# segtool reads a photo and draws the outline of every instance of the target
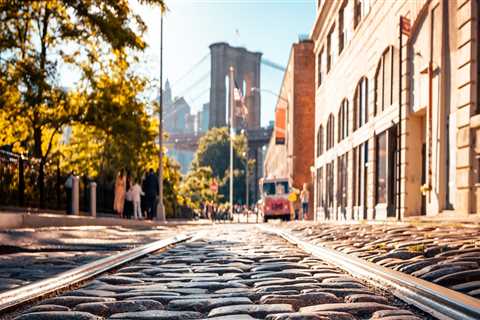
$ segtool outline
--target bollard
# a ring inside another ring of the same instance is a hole
[[[75,215],[79,215],[79,177],[77,176],[73,176],[72,185],[72,213]]]
[[[96,191],[97,185],[95,182],[91,182],[90,185],[90,212],[92,217],[96,217],[97,216],[96,205]]]

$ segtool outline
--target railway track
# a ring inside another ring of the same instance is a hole
[[[480,300],[386,268],[335,251],[310,244],[284,231],[263,225],[253,228],[249,226],[225,225],[214,227],[206,232],[187,233],[155,242],[108,257],[44,280],[0,294],[0,315],[4,313],[4,319],[72,319],[235,319],[239,320],[266,319],[270,320],[327,319],[346,319],[350,320],[371,319],[420,319],[480,319]]]
[[[480,319],[480,300],[473,298],[469,296],[435,284],[409,275],[404,273],[393,270],[338,251],[312,244],[282,230],[262,225],[258,226],[261,230],[281,237],[315,256],[338,266],[356,277],[361,278],[375,285],[383,288],[402,300],[413,305],[431,315],[439,319],[466,319],[476,320]]]
[[[113,270],[118,267],[149,254],[176,244],[190,239],[192,235],[186,234],[185,234],[153,242],[128,250],[119,253],[87,264],[59,274],[50,278],[32,283],[24,286],[0,293],[0,315],[10,310],[20,307],[25,304],[30,303],[48,295],[73,287],[106,272]]]

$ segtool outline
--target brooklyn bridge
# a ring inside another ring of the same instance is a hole
[[[210,45],[209,53],[192,66],[191,70],[181,77],[177,82],[191,75],[194,69],[210,58],[210,67],[207,73],[200,76],[181,93],[187,93],[203,82],[210,78],[210,86],[205,91],[209,91],[209,101],[202,104],[202,109],[195,114],[192,114],[190,105],[194,103],[207,92],[202,92],[189,100],[183,96],[172,97],[172,91],[170,83],[166,83],[163,100],[164,104],[164,127],[168,134],[168,139],[166,143],[168,153],[180,163],[183,172],[187,171],[198,145],[200,138],[211,128],[228,126],[228,71],[231,66],[235,69],[235,82],[238,86],[244,99],[248,112],[245,119],[241,119],[235,114],[233,123],[243,123],[235,127],[244,130],[248,143],[248,159],[256,161],[251,188],[255,195],[258,195],[258,187],[256,182],[264,173],[262,168],[264,148],[268,143],[273,130],[272,126],[261,127],[261,65],[284,72],[283,67],[262,57],[262,53],[249,51],[242,47],[233,47],[226,43],[221,42]]]

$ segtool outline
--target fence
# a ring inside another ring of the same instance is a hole
[[[40,162],[38,159],[30,157],[28,158],[8,151],[0,150],[0,206],[17,206],[31,208],[40,208],[40,195],[38,185],[38,179]],[[58,163],[47,163],[44,168],[45,176],[45,209],[58,210],[65,210],[66,206],[66,202],[65,183],[67,175],[61,173]],[[113,203],[114,193],[113,182],[107,181],[100,181],[97,185],[97,212],[109,213],[113,212]],[[79,181],[80,201],[80,210],[86,212],[90,212],[90,191],[89,186],[91,181],[88,177],[82,176]]]

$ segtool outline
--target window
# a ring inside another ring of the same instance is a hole
[[[356,28],[363,18],[364,17],[369,13],[371,5],[371,0],[354,0],[354,29]]]
[[[323,178],[323,167],[318,169],[317,170],[317,207],[324,207],[324,203]]]
[[[339,142],[344,139],[348,136],[348,100],[344,99],[341,104],[338,115],[338,140]]]
[[[342,52],[345,46],[346,38],[345,10],[347,2],[345,1],[339,11],[338,23],[339,25],[338,34],[338,38],[339,54]]]
[[[398,62],[398,55],[396,55],[393,47],[389,47],[383,53],[378,64],[375,76],[375,114],[378,114],[394,103],[398,97],[396,93],[398,90],[398,81],[397,77],[398,71],[396,73],[395,67]]]
[[[330,186],[331,187],[325,188],[326,194],[325,205],[326,203],[327,208],[331,208],[333,207],[333,203],[334,189],[332,186],[334,185],[334,165],[333,161],[326,165],[326,186]],[[327,219],[329,217],[328,213],[327,215]]]
[[[386,132],[383,132],[377,136],[376,141],[376,178],[377,182],[376,191],[376,203],[387,203],[387,136]]]
[[[368,141],[367,141],[354,148],[353,153],[353,162],[354,166],[353,179],[354,186],[353,201],[353,205],[357,207],[363,207],[363,212],[360,213],[365,220],[367,217],[366,215],[367,197],[368,157]]]
[[[321,124],[320,126],[317,133],[317,157],[323,154],[323,140],[324,138],[323,127]]]
[[[334,122],[334,118],[333,114],[330,114],[327,123],[327,130],[326,135],[327,139],[326,144],[326,149],[328,150],[333,147],[334,143],[334,126],[335,126]]]
[[[333,62],[333,42],[332,44],[333,36],[334,26],[333,26],[327,36],[327,57],[326,55],[327,61],[326,60],[327,66],[327,73],[329,72],[332,66]]]
[[[362,1],[360,0],[354,0],[354,28],[356,28],[360,22],[362,18]]]
[[[366,77],[362,77],[356,87],[354,98],[354,130],[355,130],[363,126],[368,120],[368,80]]]
[[[348,153],[346,153],[341,156],[337,158],[337,206],[344,208],[348,207],[347,206],[347,200],[348,194],[347,190],[348,182]]]
[[[318,75],[317,84],[318,88],[321,84],[322,82],[323,62],[323,54],[324,56],[323,48],[322,48],[319,53],[317,59],[317,69]]]

